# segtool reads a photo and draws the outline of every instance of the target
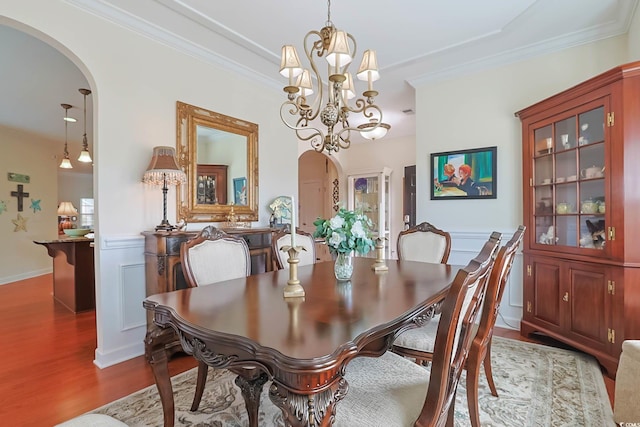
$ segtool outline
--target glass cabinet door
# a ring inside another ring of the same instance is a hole
[[[535,229],[538,244],[565,246],[586,249],[604,249],[605,235],[606,197],[605,142],[605,106],[601,101],[593,103],[593,108],[580,112],[544,126],[534,129],[533,190]]]
[[[373,237],[386,237],[385,248],[385,254],[388,259],[390,256],[390,238],[391,234],[390,227],[390,179],[391,169],[385,168],[381,171],[376,173],[353,175],[348,176],[349,193],[348,208],[357,212],[361,212],[369,217],[373,223]],[[369,254],[374,257],[375,253]]]

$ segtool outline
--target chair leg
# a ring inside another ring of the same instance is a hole
[[[485,373],[487,379],[490,390],[493,396],[498,397],[497,390],[495,386],[492,374],[491,357],[491,340],[489,340],[486,350],[486,353],[483,361]]]
[[[448,427],[454,427],[455,411],[455,393],[449,408],[446,422],[445,426]]]
[[[208,365],[201,361],[199,361],[198,368],[196,388],[192,405],[190,411],[197,411],[203,395],[205,384],[207,379],[208,369]]]
[[[477,357],[477,353],[471,353],[466,362],[466,381],[467,401],[471,426],[474,427],[480,427],[478,403],[478,388],[479,382],[480,362]]]

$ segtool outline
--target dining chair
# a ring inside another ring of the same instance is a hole
[[[480,317],[479,322],[473,326],[474,337],[465,367],[467,372],[466,376],[467,400],[472,427],[480,427],[478,405],[478,388],[480,367],[483,366],[490,390],[493,396],[498,397],[497,390],[493,379],[491,365],[491,342],[500,304],[511,269],[516,252],[523,238],[526,227],[521,225],[506,244],[499,249],[488,283],[486,296]],[[433,360],[436,332],[441,316],[437,316],[423,327],[410,330],[399,335],[394,342],[392,351],[402,356],[412,358],[422,365]]]
[[[197,236],[190,240],[182,243],[180,250],[181,261],[184,275],[188,287],[204,286],[221,281],[249,276],[251,269],[250,257],[248,245],[243,239],[232,236],[212,226],[206,226]],[[198,368],[196,390],[192,404],[191,411],[197,410],[203,394],[208,372],[208,366],[205,362],[199,361]]]
[[[272,238],[272,250],[277,269],[289,269],[288,256],[286,252],[281,251],[281,248],[291,244],[291,239],[290,228],[286,227],[276,233]],[[296,246],[301,246],[306,249],[298,253],[299,266],[314,264],[316,261],[315,240],[311,234],[304,231],[299,228],[296,228]]]
[[[438,325],[435,343],[433,360],[430,372],[409,360],[392,352],[387,352],[380,357],[360,357],[350,361],[345,370],[345,379],[348,384],[348,392],[336,407],[335,426],[415,426],[419,427],[453,425],[454,404],[457,385],[473,339],[472,326],[477,320],[485,295],[489,275],[493,266],[495,253],[501,238],[500,233],[494,232],[476,257],[464,268],[457,273],[442,304],[441,319]]]
[[[416,261],[438,263],[446,263],[450,254],[451,244],[451,238],[449,233],[437,228],[428,222],[423,222],[399,233],[397,241],[397,253],[400,260]]]

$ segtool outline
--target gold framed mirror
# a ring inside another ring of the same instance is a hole
[[[229,222],[232,211],[237,222],[258,221],[258,125],[178,101],[177,106],[177,155],[179,165],[187,175],[186,185],[178,186],[177,197],[177,218],[189,222]]]

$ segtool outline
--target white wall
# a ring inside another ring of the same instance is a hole
[[[493,230],[503,232],[506,240],[523,220],[522,205],[521,145],[522,141],[520,122],[514,113],[530,105],[626,61],[626,37],[617,37],[485,71],[424,85],[416,89],[416,114],[423,119],[417,121],[416,137],[417,201],[417,221],[428,221],[452,233],[452,262],[467,263]],[[489,146],[497,146],[497,199],[481,200],[430,200],[429,153]],[[516,260],[511,278],[511,283],[505,295],[501,310],[510,325],[518,326],[521,315],[522,267]]]
[[[145,329],[141,304],[144,297],[143,250],[140,232],[154,227],[162,217],[162,193],[156,189],[144,187],[141,177],[149,161],[153,147],[157,145],[175,146],[176,101],[178,100],[259,124],[259,190],[260,224],[268,224],[268,209],[266,204],[279,194],[295,193],[297,186],[297,149],[295,137],[280,123],[278,114],[283,92],[244,79],[239,72],[228,71],[173,49],[82,11],[65,1],[31,0],[18,2],[5,2],[0,9],[0,24],[9,25],[29,33],[54,46],[72,60],[85,75],[93,92],[94,134],[88,138],[93,141],[94,171],[94,193],[97,209],[96,246],[96,308],[98,339],[95,362],[100,366],[105,366],[142,354]],[[175,189],[169,192],[170,207],[175,200]],[[170,209],[169,220],[175,222],[175,211]],[[273,72],[277,79],[277,66]]]
[[[636,61],[640,60],[640,13],[637,9],[633,16],[627,36],[627,40],[628,58],[626,62]]]
[[[43,140],[41,136],[29,134],[8,127],[0,127],[0,145],[4,154],[0,156],[0,201],[7,208],[0,213],[0,258],[1,262],[0,285],[52,272],[52,262],[45,247],[34,244],[32,240],[45,240],[57,238],[57,186],[55,180],[50,179],[57,174],[56,150],[60,148],[55,142]],[[10,196],[12,191],[16,191],[19,184],[23,184],[23,191],[29,193],[29,197],[23,198],[23,212],[18,212],[18,198]],[[6,177],[9,172],[30,176],[30,183],[10,182]],[[16,227],[12,221],[17,219],[19,213],[26,221],[26,230],[15,231]],[[40,200],[40,210],[30,209],[33,200]]]

